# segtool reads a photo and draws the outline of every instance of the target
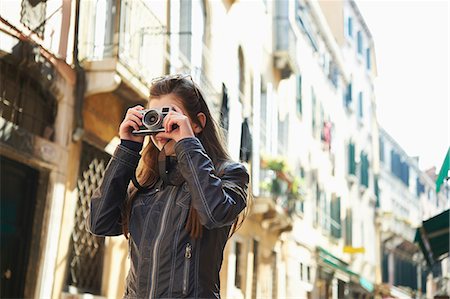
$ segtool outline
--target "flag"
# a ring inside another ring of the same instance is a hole
[[[436,180],[436,193],[439,193],[441,186],[444,182],[444,180],[448,180],[449,178],[448,173],[450,169],[450,146],[447,152],[447,153],[440,171]]]

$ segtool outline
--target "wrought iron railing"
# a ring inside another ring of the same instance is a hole
[[[80,60],[100,61],[109,58],[117,58],[122,65],[134,76],[140,80],[144,85],[148,86],[152,78],[158,77],[165,73],[165,62],[178,66],[176,72],[187,72],[191,74],[197,84],[199,84],[207,101],[211,103],[213,112],[218,112],[219,108],[221,92],[212,84],[210,79],[206,74],[204,67],[210,60],[210,54],[208,48],[203,44],[202,49],[202,57],[203,63],[201,67],[193,65],[190,60],[179,51],[176,58],[168,52],[170,40],[170,34],[180,34],[168,32],[166,27],[160,20],[149,6],[148,1],[138,0],[120,0],[120,9],[116,9],[113,2],[96,0],[82,2],[84,14],[81,21],[82,27],[80,31],[82,35],[80,54]],[[118,38],[114,38],[114,30],[118,30]],[[120,11],[120,17],[115,16],[116,11]],[[120,23],[115,27],[116,19]]]
[[[118,55],[121,62],[134,74],[144,82],[148,84],[152,78],[160,76],[163,71],[163,63],[166,51],[167,39],[167,32],[166,28],[144,1],[136,0],[122,0],[120,10],[119,40]]]
[[[71,243],[68,262],[66,287],[70,292],[74,287],[77,293],[89,293],[97,295],[101,293],[103,265],[104,247],[104,238],[95,236],[88,231],[86,222],[90,209],[90,201],[94,191],[99,185],[103,177],[107,163],[110,158],[109,155],[93,147],[86,143],[83,143],[83,149],[81,157],[80,172],[77,184],[78,199],[74,217],[74,225],[71,237]]]

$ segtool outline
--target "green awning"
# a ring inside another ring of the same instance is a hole
[[[429,266],[431,266],[449,255],[450,215],[450,210],[447,210],[423,222],[421,227],[417,228],[415,238],[415,242],[418,243],[426,259]]]
[[[348,268],[348,264],[335,256],[333,254],[319,246],[320,247],[317,247],[318,254],[322,261],[326,264],[345,273],[351,275],[349,276],[354,276],[359,277],[359,275]]]
[[[372,293],[374,290],[374,286],[371,282],[366,279],[362,277],[360,277],[359,281],[360,285],[370,293]]]
[[[436,180],[436,193],[439,193],[441,186],[444,182],[444,181],[449,179],[448,174],[448,173],[450,169],[450,146],[445,157],[445,158],[442,166]]]
[[[360,286],[370,293],[374,292],[374,285],[369,281],[358,274],[354,272],[348,268],[348,264],[332,254],[330,252],[319,246],[318,245],[317,250],[318,255],[320,258],[322,263],[328,266],[331,266],[331,268],[339,270],[349,275],[357,285],[359,283]]]

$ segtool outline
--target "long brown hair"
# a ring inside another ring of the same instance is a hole
[[[149,100],[157,99],[165,95],[172,94],[179,100],[190,119],[204,129],[196,136],[201,142],[213,164],[217,170],[222,164],[230,159],[229,155],[224,145],[225,144],[223,133],[220,127],[212,116],[209,109],[199,88],[193,81],[190,76],[180,75],[173,75],[159,78],[151,86]],[[149,187],[155,184],[159,180],[158,164],[157,159],[159,150],[150,140],[143,150],[142,155],[136,171],[136,178],[140,185],[145,187]],[[200,222],[197,211],[191,204],[185,228],[190,234],[192,238],[197,238],[201,237],[203,228]],[[131,182],[128,191],[128,197],[124,205],[122,216],[122,221],[123,233],[127,239],[129,230],[128,226],[132,203],[138,190]],[[247,207],[236,220],[233,224],[230,232],[230,236],[240,227],[248,211]],[[201,111],[206,117],[206,123],[203,127],[197,116]]]

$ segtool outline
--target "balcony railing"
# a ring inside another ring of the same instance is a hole
[[[142,81],[148,83],[151,79],[161,75],[163,72],[163,63],[166,51],[166,29],[163,25],[146,4],[140,0],[122,0],[121,5],[118,54],[120,61]]]
[[[274,23],[274,41],[273,48],[275,61],[274,62],[275,67],[281,70],[282,77],[285,78],[289,77],[291,73],[296,71],[296,39],[295,34],[291,26],[289,18],[289,1],[285,0],[276,1],[276,9]]]
[[[120,8],[115,7],[116,1],[108,1],[96,0],[94,1],[81,1],[82,12],[80,22],[80,61],[98,61],[115,59],[130,73],[141,81],[144,85],[148,85],[152,78],[159,76],[163,73],[167,41],[166,28],[145,2],[141,0],[120,0]]]
[[[120,0],[120,10],[115,7],[115,1],[93,0],[95,1],[82,1],[82,8],[83,12],[80,22],[80,60],[94,61],[115,60],[126,70],[125,77],[130,75],[139,80],[143,86],[148,86],[153,78],[158,77],[166,72],[166,61],[172,66],[176,66],[176,72],[187,72],[191,74],[195,82],[199,84],[207,101],[211,101],[212,111],[218,111],[220,102],[218,99],[221,94],[213,85],[204,71],[204,67],[194,66],[187,57],[180,53],[175,57],[167,51],[170,42],[169,33],[166,27],[156,15],[150,6],[152,2],[140,0]],[[208,48],[203,44],[202,51],[203,64],[210,62]],[[125,78],[130,81],[130,78]]]

